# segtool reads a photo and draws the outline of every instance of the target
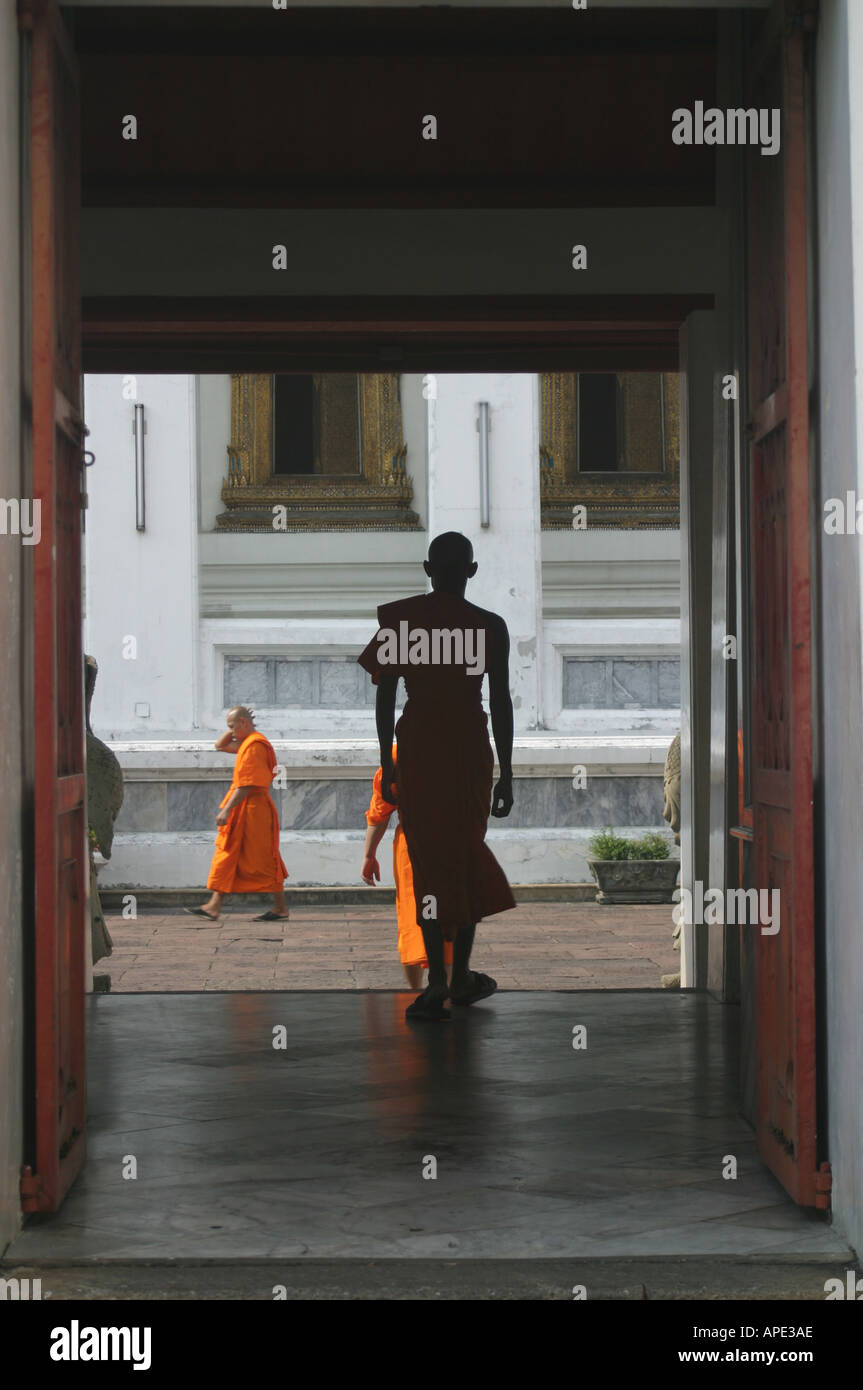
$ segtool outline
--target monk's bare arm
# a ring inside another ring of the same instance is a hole
[[[216,751],[225,752],[234,754],[239,750],[241,743],[236,739],[231,730],[227,730],[216,742],[214,746]]]
[[[388,828],[390,817],[388,816],[385,820],[375,824],[368,824],[366,834],[361,871],[361,876],[366,883],[373,887],[375,880],[380,881],[380,871],[376,856],[377,847],[384,836]]]
[[[491,814],[497,817],[506,817],[513,805],[512,783],[513,711],[509,685],[509,635],[505,622],[497,616],[494,631],[492,659],[489,669],[489,701],[493,736],[501,775],[493,791]]]
[[[225,805],[225,810],[230,810],[234,806],[251,794],[265,790],[264,788],[252,785],[243,785],[235,789],[230,798]]]
[[[386,819],[375,824],[368,824],[364,849],[364,857],[367,858],[374,855],[379,844],[386,834],[389,824],[389,815]]]
[[[394,767],[392,754],[395,720],[395,706],[398,681],[398,676],[380,675],[378,682],[376,696],[376,722],[380,748],[380,761],[382,770],[381,797],[390,804],[396,804],[396,797],[393,787]]]
[[[260,791],[263,789],[249,785],[239,787],[235,789],[230,798],[219,811],[216,818],[217,825],[224,825],[231,810],[244,799],[256,791]]]

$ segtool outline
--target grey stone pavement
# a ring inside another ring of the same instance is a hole
[[[188,916],[179,908],[141,909],[135,921],[105,913],[114,946],[113,954],[97,963],[96,972],[110,974],[112,992],[267,990],[390,990],[406,987],[397,952],[395,906],[360,905],[293,907],[287,922],[255,923],[252,919],[261,907],[229,910],[216,925]],[[679,952],[672,949],[672,905],[616,907],[565,903],[525,903],[478,925],[473,964],[495,978],[503,990],[588,989],[659,989],[661,974],[679,971]]]

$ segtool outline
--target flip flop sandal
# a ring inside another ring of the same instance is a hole
[[[189,915],[197,916],[201,916],[214,923],[220,921],[219,917],[214,917],[210,914],[206,912],[201,908],[194,908],[184,907],[184,912]]]
[[[268,911],[252,918],[253,921],[260,922],[284,921],[289,920],[289,914],[282,916],[269,909]]]
[[[445,1007],[446,997],[428,1001],[424,998],[427,991],[423,991],[405,1011],[406,1020],[442,1021],[450,1019],[450,1013]]]
[[[488,975],[474,972],[475,985],[473,990],[467,994],[457,996],[451,993],[450,998],[454,1004],[462,1006],[469,1005],[491,996],[497,989],[497,982]]]

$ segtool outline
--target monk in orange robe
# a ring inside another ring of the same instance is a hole
[[[429,967],[429,986],[405,1012],[408,1018],[439,1019],[448,1017],[445,1000],[468,1005],[493,993],[497,982],[468,968],[477,921],[516,906],[508,882],[485,841],[488,815],[507,816],[512,806],[512,755],[513,719],[508,676],[509,635],[502,617],[465,601],[466,582],[478,571],[470,542],[463,534],[450,532],[433,540],[424,567],[432,582],[432,592],[385,605],[378,609],[379,631],[358,659],[377,685],[376,716],[382,767],[381,795],[387,803],[397,804],[413,873],[416,920],[423,933]],[[488,674],[491,718],[501,775],[492,792],[494,762],[481,695],[483,674]],[[395,770],[392,750],[398,679],[406,681],[407,701],[395,731],[398,751],[398,790],[393,789]],[[443,951],[444,939],[453,941],[452,980],[447,988]]]
[[[237,755],[230,789],[222,801],[216,819],[219,830],[207,885],[212,895],[200,908],[185,909],[190,915],[203,916],[215,921],[219,919],[223,894],[227,893],[273,892],[274,908],[254,918],[257,922],[289,918],[283,883],[289,875],[280,855],[278,814],[269,790],[278,764],[272,745],[254,726],[252,711],[241,706],[230,711],[227,717],[227,730],[215,744],[215,749]]]
[[[396,888],[396,904],[398,931],[398,950],[408,984],[414,989],[422,989],[422,973],[428,966],[422,932],[416,920],[413,875],[405,837],[399,822],[396,828],[393,845],[393,870]],[[376,856],[377,847],[385,834],[392,815],[397,809],[395,805],[384,800],[381,794],[382,768],[378,768],[374,778],[371,800],[366,814],[367,828],[361,875],[364,881],[371,886],[380,881],[380,869]],[[450,966],[452,962],[452,943],[444,942],[445,965]],[[393,765],[397,757],[397,744],[392,747]]]

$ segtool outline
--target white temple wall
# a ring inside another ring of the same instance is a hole
[[[510,631],[510,682],[516,731],[537,728],[541,720],[542,626],[541,575],[541,539],[539,519],[538,377],[524,374],[461,374],[437,376],[436,396],[429,400],[429,459],[430,537],[448,531],[463,531],[472,541],[479,572],[468,584],[467,598],[474,603],[502,614]],[[481,523],[478,415],[480,401],[489,405],[489,517],[486,529]]]
[[[863,1251],[863,1093],[860,1082],[863,1049],[863,935],[860,930],[860,772],[863,754],[863,570],[859,533],[821,535],[820,603],[818,612],[823,678],[823,765],[816,769],[817,912],[825,934],[829,1152],[833,1179],[832,1206],[834,1224],[858,1252]],[[863,99],[859,75],[863,68],[863,7],[855,0],[823,0],[817,42],[816,93],[819,323],[818,414],[820,420],[818,502],[822,518],[828,499],[851,500],[853,528],[855,499],[863,498],[863,379],[859,367],[863,350]]]
[[[228,472],[228,460],[227,447],[231,440],[231,379],[229,375],[208,374],[197,376],[197,397],[198,451],[196,465],[198,480],[198,532],[216,531],[216,518],[225,508],[221,496],[221,489]]]
[[[93,702],[93,724],[102,737],[133,733],[145,739],[159,733],[193,730],[197,723],[198,562],[195,469],[195,378],[184,375],[136,377],[136,400],[127,399],[133,378],[105,374],[85,377],[85,418],[95,462],[88,471],[88,506],[85,535],[85,650],[96,658],[99,670]],[[145,407],[145,530],[136,530],[134,411],[136,401]]]

